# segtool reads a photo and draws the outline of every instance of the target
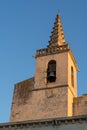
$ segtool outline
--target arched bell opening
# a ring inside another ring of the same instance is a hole
[[[55,82],[56,80],[56,61],[55,60],[51,60],[48,64],[47,73],[47,80],[48,84],[50,82]]]

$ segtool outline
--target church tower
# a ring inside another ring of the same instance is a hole
[[[54,25],[51,37],[50,38],[49,45],[45,48],[36,51],[36,56],[35,54],[36,62],[36,67],[35,76],[32,78],[16,84],[15,87],[13,99],[11,116],[11,120],[12,122],[17,121],[31,120],[44,119],[53,118],[64,117],[73,116],[73,99],[77,97],[77,74],[78,68],[76,62],[69,45],[66,42],[62,26],[60,14],[57,14]]]

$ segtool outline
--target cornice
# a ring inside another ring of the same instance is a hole
[[[52,125],[53,126],[57,126],[65,124],[67,125],[70,124],[75,124],[80,123],[81,124],[85,122],[87,123],[87,115],[82,115],[84,116],[76,116],[70,117],[56,118],[48,119],[44,120],[46,119],[42,120],[32,120],[26,121],[14,122],[4,123],[0,124],[0,128],[5,128],[3,129],[8,128],[26,128],[29,127],[27,128],[32,127],[36,127],[47,126]]]

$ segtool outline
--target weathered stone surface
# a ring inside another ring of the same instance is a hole
[[[67,115],[67,109],[66,111],[67,105],[67,87],[63,87],[61,90],[61,86],[60,88],[55,88],[40,90],[32,91],[28,94],[30,94],[25,101],[25,102],[22,103],[23,100],[24,102],[24,97],[19,97],[19,91],[16,91],[16,95],[13,101],[14,103],[12,108],[11,121],[11,122],[27,120],[43,119],[60,117],[66,117]],[[20,90],[21,92],[21,89]],[[62,98],[63,97],[65,98]]]
[[[74,104],[73,102],[74,110],[74,115],[86,115],[87,113],[87,94],[84,94],[84,95],[80,97],[74,98]]]
[[[76,75],[76,69],[75,64],[69,52],[69,51],[61,53],[58,54],[50,55],[39,57],[36,60],[36,69],[35,78],[30,79],[17,84],[15,86],[13,101],[12,108],[11,117],[10,121],[13,122],[17,121],[30,120],[45,119],[50,118],[63,117],[72,116],[73,114],[73,98],[77,96],[77,89],[76,80],[76,76],[74,76],[74,88],[71,84],[71,75],[70,70],[71,72],[71,66],[73,66],[74,70],[74,75]],[[57,65],[56,68],[56,81],[51,83],[47,83],[47,70],[46,72],[48,63],[51,60],[55,60]]]
[[[35,56],[36,60],[36,69],[34,78],[29,79],[19,83],[15,85],[13,100],[12,106],[11,117],[10,121],[12,122],[19,121],[31,120],[44,119],[53,118],[66,117],[76,115],[80,115],[87,114],[87,94],[82,97],[77,97],[77,76],[76,72],[78,71],[78,67],[76,63],[75,59],[69,46],[66,42],[64,36],[62,26],[60,19],[60,15],[57,16],[56,24],[54,27],[53,33],[50,41],[50,45],[47,48],[38,50],[37,51]],[[55,61],[56,70],[55,68],[56,77],[54,82],[47,82],[47,78],[48,65],[51,61]],[[55,40],[57,43],[56,45]],[[73,73],[72,71],[73,68]],[[56,35],[56,39],[55,38]]]

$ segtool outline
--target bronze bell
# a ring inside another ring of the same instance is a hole
[[[56,80],[56,76],[54,71],[50,71],[52,72],[49,72],[48,79],[49,82],[54,82]]]
[[[49,77],[55,77],[55,75],[53,71],[52,70],[49,74]]]

